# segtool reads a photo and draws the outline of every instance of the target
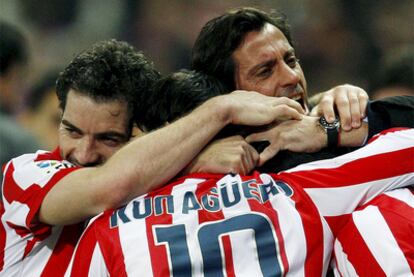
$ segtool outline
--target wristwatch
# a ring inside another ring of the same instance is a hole
[[[335,118],[334,122],[330,123],[328,123],[324,117],[325,116],[321,116],[319,119],[319,124],[325,132],[327,135],[328,148],[333,148],[338,146],[339,138],[340,123],[339,116]]]

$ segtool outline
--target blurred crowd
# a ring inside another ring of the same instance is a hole
[[[278,9],[286,14],[291,25],[296,52],[307,75],[309,90],[311,94],[342,83],[348,83],[359,86],[368,91],[372,99],[401,94],[414,94],[414,26],[413,22],[414,4],[412,0],[387,1],[383,0],[290,0],[234,0],[222,1],[200,0],[169,0],[123,0],[117,1],[103,0],[0,0],[1,40],[1,55],[0,97],[1,123],[0,148],[8,148],[9,142],[24,138],[18,148],[23,154],[39,147],[51,151],[57,144],[57,130],[59,123],[59,112],[54,90],[54,83],[59,71],[70,61],[75,54],[97,41],[113,38],[129,41],[153,60],[157,68],[164,74],[188,67],[193,43],[202,26],[210,19],[231,8],[246,6],[252,6],[265,10]],[[15,41],[11,44],[4,43],[6,31]]]

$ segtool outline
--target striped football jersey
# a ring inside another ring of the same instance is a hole
[[[340,231],[334,243],[334,271],[337,276],[414,276],[414,189],[412,188],[398,189],[384,193],[374,199],[365,205],[357,209],[352,215],[348,223]]]
[[[256,172],[250,176],[230,175],[194,174],[178,179],[165,187],[136,198],[125,206],[116,210],[106,212],[93,220],[82,236],[67,274],[74,276],[278,276],[322,276],[326,273],[331,256],[334,238],[330,218],[335,218],[335,225],[339,225],[347,219],[346,215],[383,192],[412,184],[414,180],[414,130],[393,130],[379,136],[368,145],[354,152],[332,159],[308,163],[278,174],[263,174]]]
[[[2,200],[0,204],[0,214],[1,218],[0,231],[0,276],[63,276],[83,228],[83,224],[74,225],[62,227],[43,224],[36,219],[42,202],[48,191],[62,178],[77,168],[60,157],[59,150],[57,149],[53,152],[37,151],[36,153],[23,155],[12,160],[5,165],[2,192]]]

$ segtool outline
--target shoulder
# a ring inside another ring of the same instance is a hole
[[[13,159],[4,166],[3,171],[4,182],[3,183],[3,196],[7,198],[7,196],[11,197],[10,200],[15,199],[34,185],[40,189],[43,188],[52,181],[55,183],[62,177],[72,170],[75,166],[67,161],[61,159],[60,156],[55,152],[49,152],[40,150],[35,153],[25,154]]]

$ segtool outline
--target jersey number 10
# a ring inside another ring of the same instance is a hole
[[[197,233],[198,242],[202,256],[204,277],[216,277],[225,276],[223,265],[225,264],[223,260],[224,255],[220,246],[221,236],[245,230],[249,230],[253,231],[259,265],[262,272],[263,276],[281,276],[281,268],[275,239],[273,226],[266,216],[260,214],[252,213],[250,214],[240,215],[217,222],[209,222],[200,226]],[[158,225],[154,227],[156,244],[167,244],[169,249],[170,258],[173,276],[192,276],[192,269],[187,240],[186,229],[184,224],[177,224],[179,225],[167,226]],[[246,242],[241,241],[242,244]]]

